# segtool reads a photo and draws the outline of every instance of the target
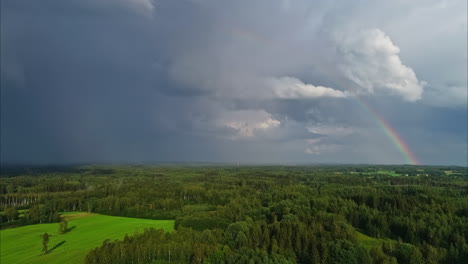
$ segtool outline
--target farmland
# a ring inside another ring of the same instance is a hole
[[[67,213],[62,216],[69,221],[69,231],[64,234],[58,234],[58,223],[53,223],[30,225],[16,228],[12,228],[0,231],[1,245],[1,249],[0,253],[1,257],[1,263],[83,263],[85,257],[89,250],[95,247],[100,246],[105,239],[115,240],[116,239],[121,239],[127,234],[131,235],[137,232],[142,232],[146,228],[161,228],[167,231],[173,231],[174,221],[168,220],[154,220],[120,217],[108,216],[91,213],[75,212],[73,213]],[[41,235],[46,232],[51,235],[48,254],[41,254]]]

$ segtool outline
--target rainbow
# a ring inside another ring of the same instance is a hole
[[[379,113],[375,111],[365,102],[357,96],[355,96],[360,105],[368,112],[373,116],[377,123],[384,133],[403,156],[407,164],[414,165],[421,165],[421,164],[411,150],[408,145],[398,133],[392,127]],[[268,42],[265,38],[258,34],[254,32],[240,28],[232,28],[231,32],[239,37],[249,40],[253,42]]]
[[[367,104],[356,96],[357,100],[363,108],[373,116],[377,122],[378,126],[381,128],[384,133],[396,147],[403,156],[408,164],[415,165],[420,165],[420,163],[409,147],[407,143],[403,139],[396,131],[379,113],[375,111]]]

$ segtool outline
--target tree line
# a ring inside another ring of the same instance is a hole
[[[171,233],[150,229],[138,234],[131,234],[121,241],[105,241],[103,245],[91,251],[86,258],[87,263],[224,263],[327,263],[468,263],[468,208],[466,168],[457,167],[391,166],[355,166],[273,167],[157,166],[90,166],[78,169],[19,174],[4,178],[0,185],[0,206],[3,210],[1,227],[60,221],[60,211],[85,211],[120,216],[176,220],[175,231]],[[366,242],[361,238],[365,235],[371,238]]]

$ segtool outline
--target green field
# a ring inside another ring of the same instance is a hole
[[[63,216],[69,221],[68,226],[71,230],[67,233],[62,235],[58,234],[58,223],[32,225],[9,229],[0,231],[0,263],[83,263],[87,252],[91,249],[101,245],[105,239],[121,239],[127,234],[131,235],[136,232],[141,232],[146,228],[152,227],[157,228],[161,228],[167,231],[172,231],[174,226],[174,220],[153,220],[133,218],[108,216],[104,215],[83,213],[68,213]],[[41,254],[42,244],[42,240],[41,235],[46,232],[51,235],[49,246],[49,253],[45,255]]]
[[[370,237],[358,231],[356,231],[356,237],[358,242],[365,247],[369,249],[376,246],[380,245],[385,242],[389,242],[396,243],[396,241],[388,239],[382,239]]]

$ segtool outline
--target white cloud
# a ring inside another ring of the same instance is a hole
[[[325,152],[335,152],[340,150],[341,146],[337,144],[331,144],[325,143],[323,142],[323,138],[313,138],[315,139],[310,139],[306,140],[307,146],[304,151],[306,154],[313,155],[319,155],[324,153]]]
[[[337,144],[337,140],[339,140],[347,136],[353,135],[359,133],[359,129],[356,128],[337,125],[326,125],[319,124],[315,125],[306,127],[307,131],[316,135],[319,135],[319,137],[305,140],[306,147],[305,152],[306,154],[315,155],[320,155],[318,154],[337,152],[343,150],[344,145]]]
[[[413,69],[403,64],[399,56],[400,50],[384,32],[379,29],[374,29],[355,32],[349,32],[345,34],[336,34],[335,39],[340,59],[338,66],[343,75],[357,86],[357,93],[366,93],[371,94],[378,90],[385,90],[401,96],[408,101],[415,101],[421,99],[425,82],[419,81]]]
[[[355,128],[341,126],[321,125],[317,125],[315,126],[311,126],[307,127],[307,130],[312,133],[321,135],[330,136],[347,136],[353,134],[357,132]]]
[[[323,97],[334,97],[343,98],[347,96],[344,92],[330,88],[321,86],[315,86],[311,84],[306,84],[300,80],[296,78],[292,77],[282,77],[280,78],[272,78],[267,80],[268,85],[270,86],[273,92],[275,98],[288,99],[316,98]]]
[[[242,110],[238,111],[233,111],[225,113],[217,119],[216,123],[218,127],[223,127],[231,129],[236,132],[236,136],[231,138],[233,139],[254,137],[258,132],[267,131],[280,126],[281,122],[275,119],[267,112],[263,110],[258,111],[252,110]]]

